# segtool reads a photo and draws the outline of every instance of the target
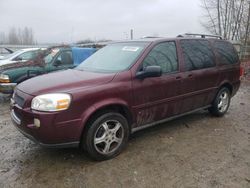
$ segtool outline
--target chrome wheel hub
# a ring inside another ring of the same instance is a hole
[[[121,123],[116,120],[108,120],[100,125],[95,134],[94,140],[94,144],[95,148],[99,153],[103,154],[107,154],[111,153],[117,149],[118,149],[122,142],[124,135],[124,130],[121,124]]]
[[[221,113],[225,112],[227,110],[229,103],[229,94],[225,91],[220,94],[219,99],[218,108]]]

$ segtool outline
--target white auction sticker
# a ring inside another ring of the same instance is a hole
[[[139,50],[139,47],[127,46],[126,46],[121,49],[124,51],[128,51],[135,52]]]

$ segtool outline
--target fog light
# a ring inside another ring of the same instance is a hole
[[[35,118],[34,119],[34,126],[38,128],[40,127],[40,120]]]

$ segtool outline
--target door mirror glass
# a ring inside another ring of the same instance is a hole
[[[160,66],[149,66],[145,67],[143,71],[141,71],[137,72],[136,77],[136,78],[141,79],[143,79],[149,77],[160,77],[162,74],[162,70]]]

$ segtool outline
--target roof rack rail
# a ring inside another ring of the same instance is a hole
[[[163,37],[151,36],[144,36],[141,38],[145,39],[143,38],[161,38]]]
[[[222,41],[222,37],[218,35],[203,34],[190,33],[186,33],[183,35],[178,35],[177,37],[189,36],[193,36],[194,37],[198,36],[202,38],[214,38],[221,39]]]

